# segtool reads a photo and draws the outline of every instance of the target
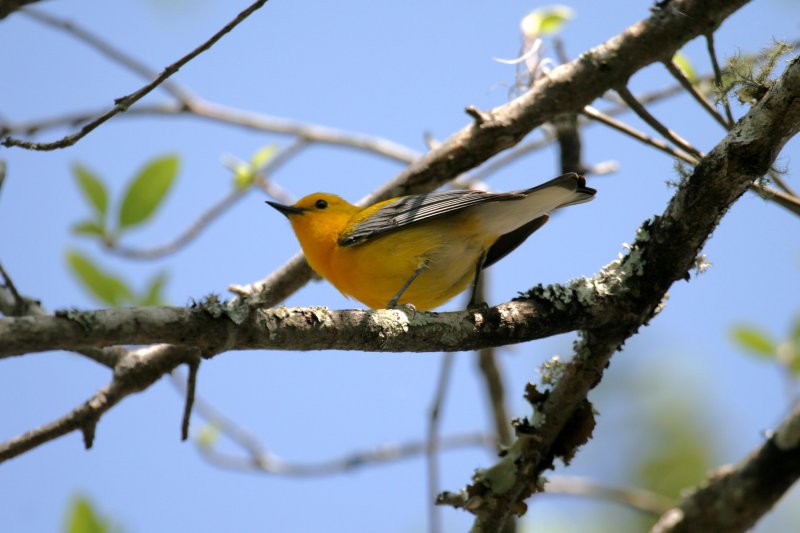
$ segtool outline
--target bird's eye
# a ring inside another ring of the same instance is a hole
[[[323,200],[324,199],[320,199],[315,202],[315,207],[319,209],[325,209],[328,205],[327,201]]]

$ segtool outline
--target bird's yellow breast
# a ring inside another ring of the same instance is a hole
[[[464,290],[474,278],[476,261],[491,243],[477,231],[477,224],[466,215],[459,214],[451,217],[446,217],[386,234],[354,246],[333,248],[327,265],[314,268],[342,292],[374,308],[386,307],[389,302],[420,267],[425,268],[403,294],[398,303],[410,303],[420,310],[428,310],[439,306]]]

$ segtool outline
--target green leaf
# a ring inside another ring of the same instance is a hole
[[[160,272],[151,279],[149,283],[144,295],[139,300],[140,305],[145,306],[158,306],[164,304],[163,292],[163,288],[167,280],[167,276],[166,272]]]
[[[791,335],[791,339],[800,347],[800,314],[795,319],[792,329]]]
[[[104,220],[107,212],[108,204],[108,193],[101,179],[81,164],[75,163],[72,167],[73,174],[81,191],[92,207],[99,221]]]
[[[794,352],[793,357],[789,364],[789,367],[792,373],[796,375],[800,375],[800,343],[794,343]]]
[[[276,145],[272,144],[263,147],[254,153],[251,159],[250,166],[257,172],[274,156],[278,149]]]
[[[107,533],[110,529],[108,523],[97,515],[89,501],[82,497],[78,497],[73,500],[68,511],[66,529],[67,533]]]
[[[732,331],[733,340],[741,347],[755,355],[767,357],[773,357],[776,355],[777,347],[775,343],[770,339],[766,333],[752,326],[735,326]]]
[[[112,306],[116,306],[132,299],[132,293],[124,282],[111,274],[105,273],[95,266],[91,260],[76,251],[72,250],[67,252],[67,261],[73,273],[92,296],[101,302]]]
[[[123,229],[140,224],[150,218],[162,202],[173,183],[178,167],[178,158],[174,156],[167,156],[153,160],[147,164],[131,182],[123,199],[119,215],[119,228]]]
[[[521,20],[521,29],[523,34],[530,39],[554,34],[561,30],[566,23],[574,18],[574,10],[565,5],[557,5],[539,9],[533,10]]]
[[[195,438],[198,445],[203,448],[208,449],[213,448],[220,435],[220,431],[218,427],[212,424],[208,424],[201,429]]]
[[[698,80],[697,74],[687,56],[680,52],[678,52],[673,56],[673,60],[678,67],[692,84],[697,84]]]
[[[251,186],[255,180],[255,173],[253,169],[250,165],[242,163],[236,166],[234,173],[234,186],[238,189],[245,189]]]
[[[92,221],[83,221],[77,223],[72,226],[71,230],[74,234],[79,235],[95,235],[100,237],[104,237],[106,233],[105,228],[101,226],[98,222]]]

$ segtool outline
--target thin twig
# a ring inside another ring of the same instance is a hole
[[[196,390],[197,376],[200,364],[200,358],[199,356],[193,361],[187,363],[188,369],[186,391],[186,396],[183,416],[181,428],[181,440],[186,441],[189,435],[189,431],[190,421],[196,395]]]
[[[580,113],[591,119],[602,123],[633,138],[658,149],[672,156],[680,159],[692,165],[696,165],[698,160],[684,152],[674,148],[660,140],[651,137],[620,121],[597,110],[590,106],[586,106]]]
[[[105,243],[108,250],[115,255],[131,259],[149,260],[159,258],[176,252],[191,242],[213,221],[236,204],[240,200],[250,192],[251,188],[233,188],[227,195],[205,212],[181,234],[173,240],[161,245],[144,249],[140,249],[129,247],[113,242]]]
[[[406,443],[381,445],[372,450],[354,452],[340,457],[316,463],[306,463],[292,462],[276,454],[267,451],[260,441],[248,431],[200,396],[196,396],[194,412],[205,420],[216,430],[244,450],[244,456],[222,453],[213,446],[198,441],[197,445],[202,457],[211,463],[222,468],[275,475],[306,477],[334,475],[343,473],[373,464],[387,463],[411,458],[425,453],[428,446],[427,441],[414,441]],[[484,447],[491,450],[495,439],[490,435],[475,433],[466,433],[441,437],[439,441],[439,449],[451,449],[469,447]],[[170,374],[171,382],[179,394],[186,395],[185,381],[177,370]]]
[[[223,123],[231,124],[251,129],[298,136],[309,142],[315,142],[346,146],[378,154],[403,163],[412,163],[420,157],[420,153],[403,145],[383,138],[338,130],[333,128],[250,112],[205,101],[195,103],[191,110],[173,109],[177,113],[190,113],[195,116]]]
[[[292,462],[278,455],[267,452],[257,455],[244,457],[221,452],[211,446],[199,445],[198,449],[205,460],[214,465],[224,469],[292,477],[321,477],[341,474],[374,464],[383,464],[405,460],[424,454],[427,448],[427,442],[420,440],[403,443],[382,445],[372,450],[359,451],[339,457],[316,463],[308,463]],[[439,448],[448,450],[471,447],[491,447],[493,438],[488,435],[476,433],[468,434],[467,433],[440,437]],[[224,430],[222,434],[229,435]]]
[[[420,157],[420,153],[408,147],[383,138],[262,114],[195,99],[190,110],[176,103],[143,104],[128,110],[122,117],[131,117],[171,115],[175,116],[186,115],[228,125],[236,126],[257,131],[297,136],[311,143],[318,143],[342,146],[380,155],[402,163],[411,163]],[[32,135],[42,130],[60,127],[65,125],[76,127],[90,120],[101,111],[83,111],[50,118],[18,124],[0,124],[0,135],[14,133]]]
[[[732,127],[735,122],[733,117],[727,92],[723,91],[722,73],[716,55],[714,41],[714,32],[709,32],[705,34],[707,49],[711,60],[714,76],[715,84],[721,95],[721,99],[729,127]]]
[[[271,158],[258,173],[255,180],[255,185],[261,189],[274,199],[288,204],[292,202],[287,193],[273,182],[272,177],[278,170],[278,169],[297,156],[305,149],[309,146],[310,142],[302,136],[293,141],[290,145],[282,149]]]
[[[562,494],[602,499],[616,502],[634,509],[651,515],[660,516],[675,504],[672,500],[661,495],[645,489],[637,488],[619,488],[602,485],[588,478],[573,476],[553,476],[548,479],[545,489],[546,494]]]
[[[498,449],[508,446],[512,443],[512,437],[510,419],[507,412],[505,398],[505,389],[496,358],[496,348],[488,347],[478,351],[478,365],[486,389],[488,402],[492,415],[494,432],[496,436]],[[485,299],[488,272],[484,271],[480,279],[476,292],[477,301],[482,303]]]
[[[686,152],[694,156],[699,159],[703,157],[702,153],[685,140],[665,126],[646,110],[636,99],[626,86],[619,86],[616,91],[627,105],[644,121],[663,136]]]
[[[797,193],[789,186],[781,176],[780,173],[773,169],[771,169],[769,173],[770,180],[772,181],[781,189],[786,193],[792,196],[797,197]]]
[[[100,53],[144,78],[150,80],[156,77],[158,73],[132,56],[114,46],[89,30],[72,21],[66,20],[37,9],[25,8],[20,10],[26,15],[41,23],[45,24],[68,33],[87,44]],[[192,99],[192,95],[173,81],[165,80],[160,86],[183,104],[189,106]]]
[[[559,150],[560,172],[561,174],[572,172],[584,175],[586,167],[582,162],[582,148],[581,137],[579,131],[577,114],[573,113],[558,115],[551,122],[556,132]]]
[[[439,438],[438,434],[443,406],[452,372],[453,356],[452,352],[443,353],[439,376],[430,410],[427,432],[426,460],[427,466],[428,493],[427,504],[429,520],[429,533],[438,533],[442,531],[441,514],[438,507],[435,503],[439,488],[439,467],[438,462]]]
[[[116,255],[132,259],[141,259],[145,260],[156,259],[176,252],[191,242],[209,225],[216,219],[231,208],[249,193],[252,188],[241,188],[235,187],[216,204],[206,211],[181,234],[173,240],[161,245],[144,249],[137,249],[124,246],[112,241],[105,243],[110,252]],[[272,175],[283,165],[296,155],[306,146],[307,142],[298,138],[294,143],[279,152],[271,159],[267,163],[255,179],[254,184],[277,199],[283,201],[284,199],[275,196],[281,194],[281,190],[271,185],[268,176]]]
[[[115,367],[113,380],[86,401],[59,419],[29,431],[0,444],[0,462],[8,460],[36,447],[73,431],[83,431],[85,444],[89,447],[93,444],[94,428],[101,417],[118,402],[127,396],[147,388],[165,373],[186,362],[187,349],[167,345],[155,345],[130,351],[128,356]]]
[[[765,199],[775,202],[793,213],[800,216],[800,198],[777,190],[767,186],[754,183],[750,185],[750,189],[754,191]]]
[[[25,299],[20,294],[17,290],[15,285],[8,274],[6,272],[1,263],[0,264],[0,276],[3,278],[5,287],[11,292],[14,302],[12,313],[13,316],[20,316],[25,310],[27,306]]]
[[[5,181],[7,168],[7,165],[5,160],[0,159],[0,191],[1,191]]]
[[[469,187],[473,184],[481,182],[491,175],[497,172],[506,166],[520,158],[532,152],[546,147],[552,144],[556,139],[555,134],[549,131],[544,130],[544,138],[520,144],[515,147],[504,152],[493,158],[476,170],[467,174],[459,179],[460,186]]]
[[[689,94],[724,128],[728,131],[733,125],[726,120],[707,99],[704,95],[700,93],[695,85],[693,85],[673,59],[668,61],[664,61],[664,65],[672,75]]]
[[[259,440],[200,396],[194,395],[194,412],[209,423],[212,427],[218,430],[247,452],[252,462],[256,462],[254,458],[267,454]],[[188,395],[188,377],[183,379],[179,371],[176,370],[170,373],[171,382],[178,393],[184,396]]]
[[[510,419],[508,416],[505,405],[505,390],[499,368],[497,364],[496,352],[496,348],[485,348],[478,351],[478,358],[479,366],[486,388],[493,419],[494,430],[497,436],[498,447],[502,447],[510,445],[512,441],[511,427],[509,423]]]
[[[1,144],[8,147],[16,146],[27,149],[47,151],[67,147],[73,145],[86,135],[117,114],[126,110],[133,104],[157,87],[187,63],[211,47],[222,37],[229,32],[256,10],[263,6],[269,0],[257,0],[205,42],[177,61],[167,67],[150,83],[130,94],[115,100],[116,105],[99,117],[83,126],[79,131],[56,141],[47,143],[39,143],[27,141],[10,137],[6,137]]]

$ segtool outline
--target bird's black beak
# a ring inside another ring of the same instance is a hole
[[[292,215],[302,214],[305,210],[302,208],[281,204],[276,202],[266,201],[266,203],[280,212],[288,218]]]

